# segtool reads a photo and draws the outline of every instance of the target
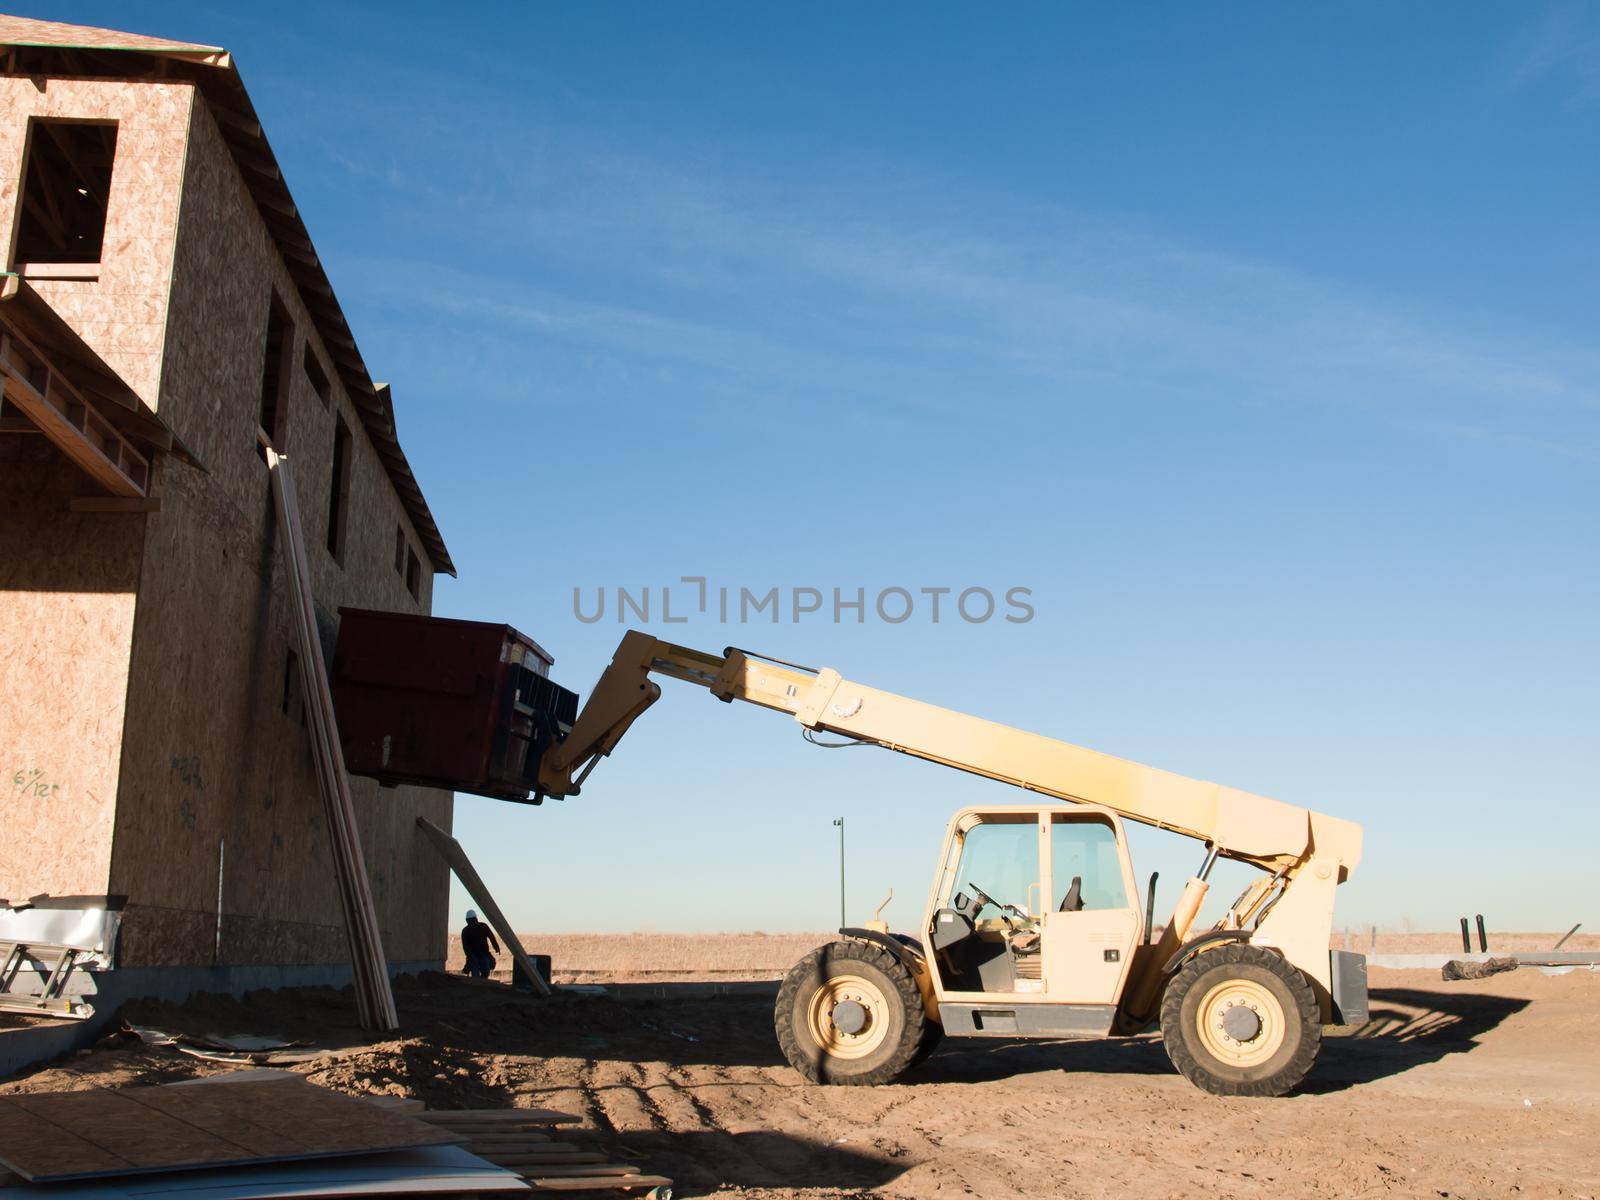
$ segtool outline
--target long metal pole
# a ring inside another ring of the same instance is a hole
[[[845,928],[845,818],[834,818],[834,823],[838,828],[838,928]]]

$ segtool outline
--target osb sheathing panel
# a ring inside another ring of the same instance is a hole
[[[39,79],[0,76],[0,244],[10,253],[30,117],[116,120],[118,128],[100,273],[97,281],[38,281],[34,286],[93,349],[151,406],[158,406],[160,370],[180,188],[194,88],[188,83]]]
[[[0,690],[6,703],[0,729],[0,782],[8,836],[0,840],[0,897],[107,891],[130,644],[145,516],[70,515],[67,500],[84,486],[80,471],[40,438],[7,434],[0,473]],[[0,77],[0,245],[10,249],[30,117],[116,120],[118,130],[101,273],[98,282],[39,282],[38,289],[99,354],[149,402],[155,404],[180,183],[192,95],[188,84],[45,80]]]
[[[209,476],[171,462],[163,478],[162,511],[151,519],[134,640],[129,712],[111,877],[113,889],[130,897],[121,950],[125,964],[327,962],[348,956],[308,737],[295,694],[284,713],[286,659],[292,640],[285,573],[264,465],[255,446],[269,298],[275,288],[296,327],[280,437],[298,490],[319,615],[332,622],[340,605],[423,611],[392,566],[396,527],[417,539],[354,410],[330,368],[332,401],[325,407],[298,366],[311,324],[210,115],[196,107],[183,190],[161,388],[161,412],[210,469]],[[420,788],[381,790],[370,780],[356,779],[355,802],[386,950],[395,961],[444,957],[447,869],[413,828],[416,815],[449,825],[450,795]],[[351,432],[354,453],[346,545],[342,565],[325,549],[336,412]]]
[[[107,892],[130,644],[145,516],[71,514],[67,509],[79,470],[41,436],[0,435],[0,766],[0,898],[19,899],[46,892],[61,895]]]

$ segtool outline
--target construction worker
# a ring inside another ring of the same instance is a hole
[[[476,911],[468,910],[465,916],[466,923],[461,932],[461,939],[466,961],[465,973],[475,978],[488,979],[495,966],[496,959],[490,948],[497,953],[500,947],[488,925],[478,921]]]

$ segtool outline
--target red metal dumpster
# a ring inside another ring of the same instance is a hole
[[[546,747],[565,736],[576,716],[577,695],[547,679],[552,657],[535,642],[508,625],[369,610],[343,608],[331,674],[331,687],[346,764],[351,773],[376,778],[386,785],[417,784],[525,802],[536,785],[537,764]]]

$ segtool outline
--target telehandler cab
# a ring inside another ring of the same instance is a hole
[[[1176,1069],[1202,1089],[1221,1095],[1281,1096],[1302,1081],[1318,1054],[1324,1025],[1366,1021],[1365,957],[1329,948],[1336,888],[1360,862],[1361,829],[1353,823],[1259,796],[1173,774],[847,681],[831,669],[815,670],[730,648],[719,656],[688,649],[629,631],[567,735],[546,751],[538,767],[541,795],[572,796],[660,691],[652,673],[699,684],[724,701],[741,700],[793,715],[810,741],[820,732],[875,745],[1015,786],[1040,797],[1038,804],[965,807],[950,822],[922,921],[914,936],[891,934],[881,921],[846,929],[789,971],[774,1010],[778,1040],[789,1062],[809,1081],[825,1083],[886,1084],[928,1055],[943,1035],[1053,1039],[1135,1035],[1157,1024]],[[1204,859],[1155,943],[1148,941],[1122,822],[1125,817],[1204,842]],[[1210,930],[1193,928],[1218,857],[1249,863],[1261,871]]]

